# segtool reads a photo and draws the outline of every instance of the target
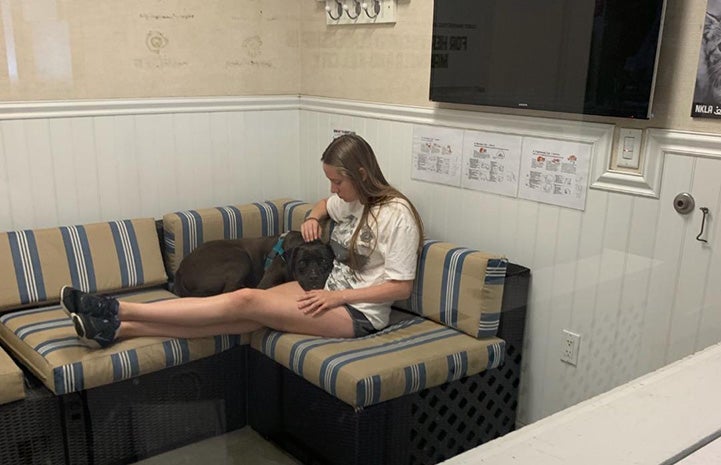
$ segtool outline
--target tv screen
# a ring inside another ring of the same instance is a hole
[[[431,101],[530,109],[634,118],[648,118],[650,113],[664,4],[664,0],[434,0],[434,11],[430,89]]]

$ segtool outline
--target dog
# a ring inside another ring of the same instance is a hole
[[[304,290],[322,289],[333,266],[334,253],[330,246],[320,241],[305,242],[300,232],[292,231],[282,236],[218,240],[203,243],[184,258],[175,274],[173,292],[180,297],[201,297],[215,295],[243,288],[267,289],[282,283],[297,280]]]

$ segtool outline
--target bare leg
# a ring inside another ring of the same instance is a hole
[[[120,302],[119,317],[121,324],[119,336],[126,337],[145,335],[191,337],[242,332],[248,331],[228,330],[232,327],[251,330],[264,326],[283,331],[331,337],[353,337],[353,327],[351,319],[344,307],[339,307],[314,316],[308,316],[298,309],[297,300],[304,292],[297,282],[290,282],[267,290],[245,289],[206,298],[184,298],[148,303]],[[134,325],[127,326],[131,323],[155,323],[155,325]],[[172,334],[163,331],[166,327]]]

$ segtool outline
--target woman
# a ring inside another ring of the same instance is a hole
[[[113,298],[88,294],[67,286],[61,290],[61,305],[70,314],[79,337],[91,345],[105,347],[117,339],[141,336],[160,336],[190,338],[224,334],[246,333],[266,326],[281,331],[329,337],[358,337],[370,334],[387,326],[392,302],[410,297],[415,275],[418,253],[422,245],[423,229],[419,214],[409,200],[386,181],[369,144],[358,135],[344,135],[331,142],[321,157],[324,172],[331,184],[331,196],[316,203],[300,228],[305,241],[321,238],[321,221],[330,216],[336,223],[330,240],[336,255],[333,269],[323,290],[304,291],[296,281],[265,290],[247,288],[210,297],[174,299],[149,303],[121,302]]]

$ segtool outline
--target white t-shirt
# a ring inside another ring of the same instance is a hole
[[[419,231],[410,208],[405,200],[398,198],[378,207],[374,207],[368,217],[369,225],[365,225],[358,238],[356,250],[356,258],[359,269],[354,272],[348,264],[349,254],[349,245],[362,214],[364,206],[358,201],[346,202],[333,194],[327,201],[327,210],[329,215],[336,223],[332,231],[330,243],[335,253],[334,267],[330,274],[325,286],[326,290],[336,290],[362,288],[383,283],[392,280],[415,280]],[[381,303],[355,303],[351,305],[364,314],[377,330],[387,327],[392,301]],[[373,220],[373,212],[378,221]]]

